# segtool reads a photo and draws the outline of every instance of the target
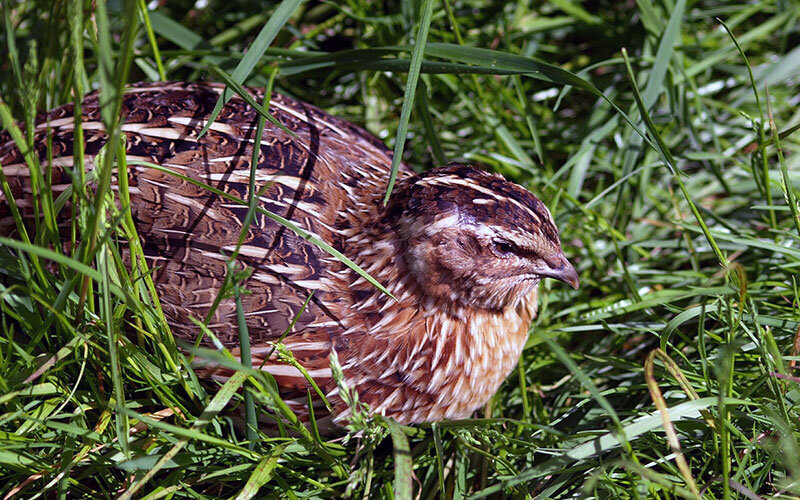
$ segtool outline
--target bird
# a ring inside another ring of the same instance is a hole
[[[579,275],[564,254],[554,219],[545,204],[526,189],[478,166],[454,163],[417,173],[401,162],[393,192],[384,204],[393,154],[374,134],[299,100],[273,92],[267,108],[277,123],[265,121],[255,173],[254,192],[250,194],[250,169],[259,115],[241,96],[233,95],[204,134],[200,133],[226,86],[213,83],[160,82],[133,84],[125,89],[121,112],[129,174],[130,208],[167,322],[174,336],[194,343],[202,332],[193,320],[206,318],[228,271],[227,265],[245,221],[249,206],[231,200],[256,196],[260,207],[292,222],[306,233],[299,234],[262,213],[256,213],[239,249],[237,263],[250,271],[241,298],[250,337],[252,364],[273,375],[284,401],[307,420],[310,383],[301,370],[276,358],[275,345],[279,340],[331,401],[334,422],[346,422],[351,413],[330,370],[332,353],[336,354],[345,381],[372,413],[396,419],[402,425],[468,418],[491,398],[519,360],[537,310],[539,282],[550,277],[578,288]],[[33,143],[42,165],[52,164],[54,194],[73,183],[74,104],[66,104],[36,118]],[[0,134],[0,162],[20,211],[32,216],[26,162],[7,132]],[[100,95],[96,92],[81,99],[86,169],[91,169],[107,138],[101,117]],[[223,299],[207,324],[219,342],[236,357],[241,356],[234,300]],[[337,257],[308,240],[319,238],[372,276],[392,295],[383,292]],[[199,371],[205,377],[222,381],[231,370],[212,366]],[[7,203],[0,199],[0,228],[12,225]],[[264,97],[263,88],[245,90],[259,103]]]

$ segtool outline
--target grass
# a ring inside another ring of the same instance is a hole
[[[49,194],[47,170],[37,178],[39,221],[15,240],[0,239],[0,461],[0,495],[17,497],[340,498],[796,498],[800,497],[800,382],[795,371],[800,333],[800,224],[795,187],[800,180],[798,81],[800,77],[800,5],[790,2],[727,3],[641,0],[635,3],[554,1],[533,7],[511,2],[407,1],[376,7],[363,0],[335,4],[294,2],[254,7],[251,1],[167,2],[153,10],[143,1],[1,1],[4,27],[0,50],[0,120],[20,145],[28,144],[35,114],[99,87],[106,100],[103,118],[113,138],[92,178],[99,195],[77,177],[70,194],[77,203],[70,253],[63,250],[53,217],[66,200]],[[124,266],[116,240],[137,241],[132,218],[105,197],[113,168],[127,168],[119,151],[118,105],[125,82],[163,79],[223,78],[294,95],[369,128],[417,170],[454,160],[482,163],[531,189],[550,206],[583,285],[577,291],[546,281],[540,311],[519,366],[476,420],[403,428],[391,422],[360,422],[363,434],[343,442],[328,440],[295,424],[295,437],[248,436],[234,427],[226,410],[246,403],[240,387],[245,385],[249,408],[289,415],[266,376],[243,369],[218,392],[209,394],[193,375],[167,328],[146,269]]]

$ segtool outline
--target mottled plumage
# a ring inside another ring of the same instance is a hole
[[[284,96],[273,95],[269,110],[295,137],[266,122],[255,182],[261,205],[328,242],[386,286],[398,300],[391,299],[332,256],[263,215],[256,215],[238,259],[255,271],[243,286],[250,292],[243,296],[255,364],[259,365],[313,290],[314,296],[284,343],[334,402],[338,418],[346,418],[347,410],[337,396],[329,366],[329,353],[335,348],[349,384],[372,409],[407,424],[466,417],[490,398],[518,360],[536,310],[538,281],[550,276],[578,286],[577,275],[562,253],[556,228],[546,207],[528,191],[495,175],[464,165],[452,165],[416,175],[403,165],[389,206],[382,206],[392,155],[374,136],[315,107]],[[226,274],[226,256],[233,251],[247,208],[166,173],[143,166],[132,166],[130,178],[131,210],[152,267],[163,309],[175,335],[192,341],[200,333],[189,318],[204,318]],[[157,83],[132,86],[125,95],[123,109],[128,161],[153,162],[246,200],[248,196],[249,172],[257,114],[240,98],[234,96],[203,138],[197,138],[223,87],[213,84]],[[46,159],[47,131],[52,134],[55,191],[73,182],[64,168],[72,167],[73,107],[67,104],[39,118],[34,141],[40,158]],[[23,211],[30,211],[25,164],[6,134],[0,136],[0,162]],[[274,375],[287,398],[301,412],[308,384],[297,369],[270,359],[262,367]],[[105,142],[96,93],[83,99],[83,116],[87,158],[93,158]],[[234,301],[224,299],[209,325],[220,340],[237,353],[237,335]],[[1,225],[9,227],[8,207],[0,206]],[[225,370],[213,368],[202,373],[220,378]]]

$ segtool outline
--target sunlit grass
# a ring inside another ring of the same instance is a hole
[[[798,359],[800,235],[797,201],[800,54],[798,50],[800,7],[782,1],[746,4],[611,2],[585,7],[564,0],[531,9],[517,3],[403,2],[383,9],[355,0],[342,6],[286,1],[278,8],[245,1],[171,2],[149,11],[144,2],[4,2],[0,68],[0,120],[22,149],[30,149],[35,114],[100,87],[104,97],[103,119],[112,138],[96,170],[76,179],[66,196],[54,199],[48,188],[47,164],[30,155],[42,218],[0,245],[0,465],[3,496],[251,498],[419,497],[790,498],[800,497],[800,392],[794,366]],[[291,94],[369,128],[416,170],[455,160],[480,163],[528,187],[548,204],[560,228],[565,250],[582,277],[579,291],[545,281],[539,315],[518,368],[475,420],[409,428],[378,422],[361,424],[364,434],[342,442],[298,425],[268,376],[244,368],[221,390],[213,393],[197,380],[169,332],[139,249],[131,244],[133,267],[122,259],[117,239],[137,240],[132,218],[111,200],[111,171],[123,168],[117,109],[127,81],[222,79]],[[239,386],[260,415],[281,415],[292,432],[284,436],[248,435],[232,421],[232,414],[253,415]],[[54,213],[70,209],[72,232],[56,231]],[[427,39],[426,51],[414,50],[415,38]]]

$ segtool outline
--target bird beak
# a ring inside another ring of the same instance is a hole
[[[556,279],[566,283],[573,287],[574,289],[578,289],[580,285],[579,277],[576,271],[569,261],[563,256],[561,256],[561,261],[558,267],[553,267],[546,272],[541,274],[544,276]]]

